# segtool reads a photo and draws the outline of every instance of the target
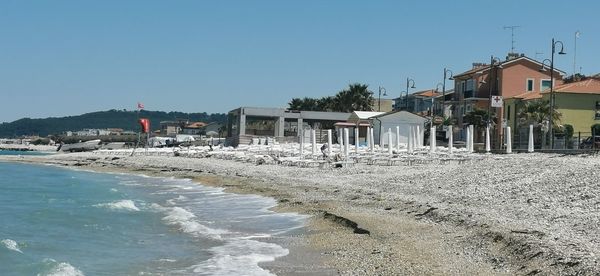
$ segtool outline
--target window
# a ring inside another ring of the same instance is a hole
[[[507,121],[511,120],[510,119],[511,106],[509,104],[507,107]]]
[[[468,79],[466,82],[466,90],[465,90],[466,92],[473,91],[474,89],[474,83],[473,79]]]
[[[526,90],[528,92],[530,92],[534,91],[534,80],[532,79],[527,79],[527,83]]]
[[[543,91],[550,88],[551,84],[551,80],[549,80],[543,79],[545,80],[541,80],[540,91]]]
[[[595,116],[595,120],[600,120],[600,101],[596,101],[596,107]]]

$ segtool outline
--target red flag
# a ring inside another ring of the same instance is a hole
[[[137,104],[137,108],[140,109],[144,109],[144,107],[143,103],[138,102]]]
[[[139,121],[138,121],[142,128],[142,132],[144,133],[148,133],[150,130],[150,123],[149,119],[145,118],[140,118]]]

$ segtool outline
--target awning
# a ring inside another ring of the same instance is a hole
[[[338,122],[334,124],[334,126],[345,127],[356,127],[357,125],[357,124],[356,123],[348,122]],[[368,123],[361,123],[359,124],[358,124],[359,127],[368,127],[372,125]]]

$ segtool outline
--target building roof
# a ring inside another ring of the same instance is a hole
[[[533,91],[535,92],[526,92],[522,94],[517,95],[512,97],[506,98],[508,99],[515,98],[513,99],[529,100],[538,99],[542,98],[542,96],[540,92]]]
[[[436,97],[441,95],[442,94],[435,91],[437,90],[431,89],[430,90],[420,91],[412,94],[416,96],[427,97]]]
[[[349,121],[354,120],[352,121],[361,120],[367,120],[372,117],[385,113],[386,112],[382,112],[364,111],[354,111],[350,116],[348,119]]]
[[[424,119],[428,119],[427,118],[418,114],[410,112],[403,110],[399,110],[401,111],[394,111],[386,112],[382,114],[377,115],[370,118],[378,118],[393,114],[398,113],[405,113],[408,115],[410,115],[420,117]]]
[[[538,65],[538,66],[542,67],[542,63],[536,60],[530,58],[526,56],[520,56],[520,57],[508,60],[503,61],[499,64],[504,67],[505,67],[522,60],[525,60],[533,63]],[[469,75],[477,73],[483,73],[489,70],[490,68],[489,64],[483,64],[483,66],[474,68],[456,75],[454,75],[454,78],[460,78],[460,77]],[[554,71],[562,75],[565,75],[565,72],[560,70],[554,67]]]
[[[201,128],[207,125],[206,123],[202,122],[193,122],[188,124],[184,127],[187,128],[192,128],[194,129]]]
[[[588,79],[576,82],[564,84],[555,87],[554,90],[555,93],[562,93],[585,94],[600,94],[600,80],[591,78],[593,79]],[[541,93],[550,93],[550,89],[546,89]]]

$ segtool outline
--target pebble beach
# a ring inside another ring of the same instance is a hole
[[[600,190],[599,177],[600,157],[591,154],[568,155],[532,153],[510,154],[462,154],[460,158],[432,158],[427,162],[406,162],[386,163],[360,162],[341,167],[284,165],[280,157],[246,159],[223,158],[218,149],[213,154],[141,154],[133,156],[107,151],[39,156],[2,156],[0,160],[50,164],[102,171],[114,171],[161,176],[190,178],[204,185],[224,187],[230,192],[259,194],[275,198],[279,203],[275,210],[310,215],[304,231],[283,242],[290,251],[289,255],[261,265],[276,275],[567,275],[596,275],[600,273]],[[426,153],[420,160],[428,160]]]

